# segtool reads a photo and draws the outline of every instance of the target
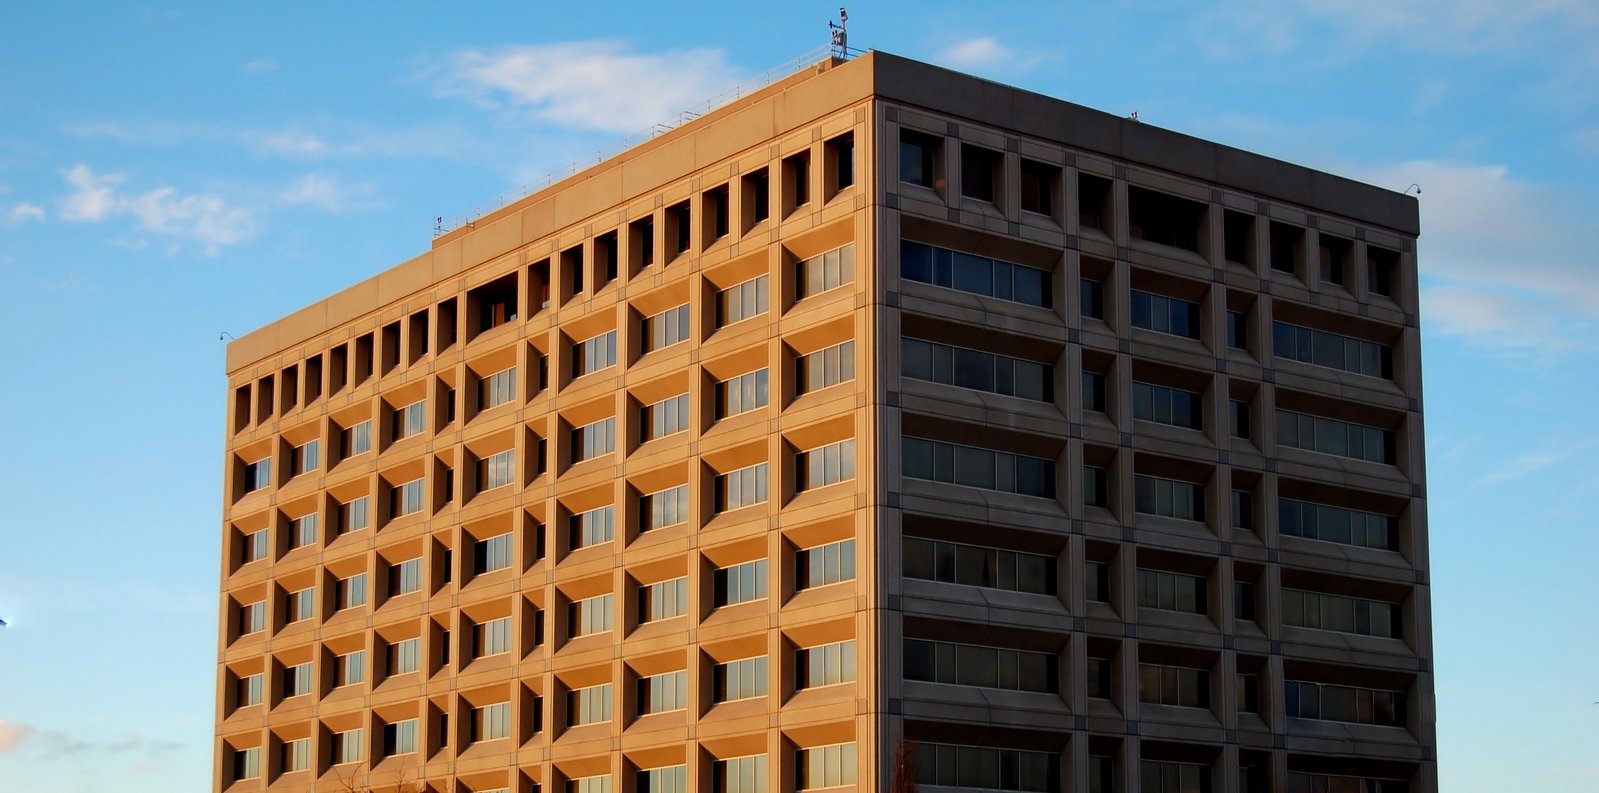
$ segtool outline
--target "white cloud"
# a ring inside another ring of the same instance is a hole
[[[214,125],[165,120],[124,120],[80,122],[66,125],[62,130],[69,136],[82,139],[107,139],[126,145],[152,145],[161,146],[188,145],[198,142],[212,142],[227,138],[227,133]]]
[[[1458,162],[1418,161],[1379,166],[1353,166],[1329,160],[1317,166],[1398,191],[1414,183],[1420,186],[1421,233],[1418,248],[1422,282],[1422,319],[1428,331],[1462,338],[1480,349],[1502,353],[1552,353],[1593,349],[1599,322],[1599,230],[1586,220],[1595,209],[1584,205],[1584,198],[1554,187],[1518,179],[1506,165]]]
[[[1557,39],[1567,42],[1579,60],[1598,51],[1594,33],[1599,30],[1599,7],[1589,0],[1299,0],[1234,0],[1218,5],[1202,18],[1197,41],[1214,55],[1231,56],[1250,50],[1282,55],[1303,43],[1326,42],[1330,33],[1341,34],[1342,43],[1358,47],[1387,41],[1410,48],[1464,56],[1521,49],[1533,56],[1549,55],[1549,45]],[[1321,47],[1322,55],[1340,49]]]
[[[654,123],[666,121],[679,111],[703,106],[703,102],[734,87],[740,76],[720,49],[696,49],[643,53],[631,52],[621,41],[597,40],[551,44],[512,46],[489,51],[467,50],[456,53],[444,71],[441,92],[465,96],[491,108],[512,108],[525,111],[541,121],[571,128],[622,134],[645,131]]]
[[[454,126],[437,125],[403,130],[383,130],[355,126],[318,133],[295,129],[268,131],[247,131],[236,136],[236,140],[257,155],[292,160],[312,160],[369,156],[409,158],[421,157],[452,158],[468,152],[476,152],[475,157],[486,156],[485,143]]]
[[[940,52],[938,57],[939,63],[944,63],[956,68],[973,69],[988,67],[1003,63],[1014,57],[1010,49],[1001,44],[996,38],[989,36],[980,36],[960,41]]]
[[[269,133],[247,133],[241,137],[261,154],[294,158],[309,158],[325,156],[332,152],[332,147],[325,141],[317,136],[301,132],[273,132]]]
[[[242,67],[242,71],[246,74],[257,74],[274,72],[278,70],[279,64],[275,59],[267,58],[248,61]]]
[[[309,205],[335,214],[362,208],[368,204],[375,189],[369,184],[346,185],[335,177],[309,174],[279,193],[279,200],[286,205]]]
[[[33,734],[34,729],[28,725],[0,720],[0,755],[14,749]]]
[[[5,213],[5,221],[7,225],[17,225],[29,221],[43,220],[45,216],[45,210],[41,207],[27,202],[23,202],[14,206]]]
[[[126,180],[126,176],[118,174],[108,174],[96,177],[88,166],[80,164],[62,174],[75,191],[64,201],[61,214],[67,220],[92,222],[104,219],[116,208],[115,186]]]
[[[138,753],[144,755],[162,754],[186,748],[183,743],[136,734],[130,734],[104,741],[89,741],[58,730],[41,733],[46,752],[58,758],[90,755],[98,757],[110,754]]]
[[[122,199],[127,212],[136,217],[144,228],[155,233],[202,242],[212,253],[221,246],[235,244],[249,238],[255,232],[255,218],[250,210],[229,204],[218,196],[199,194],[184,195],[169,187],[162,187],[137,196]]]
[[[215,253],[220,247],[244,241],[253,235],[256,227],[256,218],[251,210],[230,203],[219,196],[204,194],[184,194],[171,187],[162,187],[139,194],[119,193],[118,186],[126,181],[126,176],[118,174],[95,175],[87,165],[80,164],[62,174],[75,191],[62,201],[62,218],[78,222],[99,222],[115,216],[132,216],[145,231],[203,244],[208,253]]]
[[[1434,276],[1461,286],[1509,290],[1548,303],[1555,311],[1599,319],[1599,229],[1592,226],[1578,200],[1556,189],[1514,178],[1506,165],[1417,161],[1382,167],[1343,169],[1374,184],[1400,190],[1413,183],[1420,185],[1421,234],[1419,252],[1423,276]]]
[[[1428,331],[1447,336],[1462,337],[1475,346],[1493,352],[1525,357],[1526,353],[1543,354],[1593,348],[1592,339],[1594,322],[1560,312],[1548,296],[1508,289],[1492,284],[1465,286],[1450,284],[1424,287],[1421,296],[1423,322]]]
[[[1383,37],[1395,37],[1441,50],[1460,53],[1473,53],[1535,45],[1551,30],[1592,27],[1599,22],[1599,11],[1590,0],[1410,0],[1403,2],[1388,0],[1297,0],[1301,10],[1321,23],[1341,26],[1367,40]]]
[[[330,125],[330,129],[315,132],[294,126],[279,129],[233,130],[208,124],[177,121],[134,121],[85,122],[68,125],[62,131],[75,138],[90,140],[110,140],[126,146],[191,147],[198,145],[241,146],[257,156],[291,160],[309,160],[363,156],[456,158],[470,153],[470,159],[476,163],[489,154],[487,144],[453,125],[443,124],[396,130],[377,129],[361,124]]]
[[[1554,466],[1580,454],[1584,454],[1598,443],[1593,437],[1574,440],[1566,440],[1561,445],[1537,451],[1520,454],[1506,461],[1479,478],[1477,486],[1485,486],[1512,481]]]

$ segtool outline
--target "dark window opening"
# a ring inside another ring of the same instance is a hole
[[[1230,348],[1246,351],[1249,349],[1248,340],[1248,318],[1246,313],[1237,311],[1227,311],[1227,343]]]
[[[1022,159],[1020,170],[1021,210],[1044,215],[1053,215],[1053,198],[1059,183],[1061,169],[1055,166],[1030,160]]]
[[[691,207],[687,200],[666,209],[666,236],[671,256],[667,258],[667,263],[679,256],[688,252],[691,246]]]
[[[595,292],[617,279],[619,272],[619,234],[615,231],[611,231],[597,237],[594,241],[594,254],[597,264],[595,279]]]
[[[413,364],[428,353],[428,314],[425,310],[411,315],[408,321],[409,360]]]
[[[741,184],[742,201],[746,220],[744,226],[746,230],[768,219],[770,215],[770,179],[768,170],[764,168],[742,177]]]
[[[251,388],[248,384],[235,389],[234,414],[234,431],[239,432],[246,428],[250,422]]]
[[[1242,713],[1259,713],[1259,675],[1239,673],[1237,677],[1237,710]],[[1250,792],[1262,789],[1264,769],[1257,767],[1240,766],[1240,776],[1245,779],[1244,790]],[[1247,619],[1254,620],[1253,615]]]
[[[703,196],[703,209],[706,215],[707,226],[705,230],[707,239],[713,241],[721,238],[727,235],[729,231],[729,190],[727,185],[722,185],[705,192]]]
[[[1248,267],[1253,267],[1253,257],[1249,254],[1253,248],[1254,215],[1227,209],[1224,213],[1224,256],[1227,261],[1244,265]]]
[[[518,316],[517,297],[517,280],[515,275],[511,274],[468,291],[468,308],[476,314],[475,328],[480,333],[515,320]]]
[[[1105,508],[1109,508],[1108,487],[1108,471],[1102,467],[1085,465],[1083,469],[1083,497],[1084,505]]]
[[[442,352],[456,343],[457,339],[458,316],[456,298],[452,298],[441,302],[438,306],[438,314],[436,332],[437,343],[435,348]]]
[[[1087,600],[1093,602],[1110,603],[1112,591],[1110,572],[1110,563],[1102,561],[1086,561],[1085,577]]]
[[[636,272],[655,264],[655,253],[654,216],[649,216],[632,222],[629,226],[629,238],[630,262],[632,270]]]
[[[783,160],[783,177],[786,190],[786,209],[790,211],[809,202],[810,188],[810,168],[811,158],[809,150],[791,155]]]
[[[1195,252],[1199,252],[1203,226],[1207,208],[1206,204],[1136,186],[1128,187],[1128,215],[1131,238]]]
[[[1229,415],[1230,433],[1232,437],[1248,440],[1252,437],[1249,408],[1248,402],[1240,400],[1229,400]]]
[[[257,422],[265,422],[273,415],[275,402],[274,377],[268,376],[258,381],[256,388],[258,402],[256,416]],[[365,337],[370,345],[370,336]]]
[[[328,390],[330,394],[337,393],[346,386],[348,374],[348,345],[340,345],[329,352],[329,378]],[[443,314],[441,304],[441,319]],[[451,301],[453,309],[453,300]]]
[[[1104,413],[1106,408],[1106,376],[1101,373],[1084,371],[1082,375],[1082,386],[1084,410],[1094,412]]]
[[[582,293],[585,287],[584,259],[582,246],[578,245],[560,253],[561,274],[565,284],[562,290],[566,299],[570,299]]]
[[[551,282],[550,259],[545,259],[530,265],[528,272],[530,288],[530,302],[534,313],[549,307],[551,299]]]
[[[1099,281],[1083,278],[1080,282],[1080,310],[1083,318],[1089,318],[1103,320],[1105,316],[1104,311],[1104,283]]]
[[[1255,621],[1256,617],[1256,588],[1254,582],[1244,581],[1237,581],[1234,585],[1234,615],[1236,620]]]
[[[942,138],[910,130],[902,129],[900,133],[900,181],[934,189],[940,188],[942,180],[938,176],[938,153],[942,143]]]
[[[1269,225],[1270,263],[1271,270],[1292,274],[1297,273],[1297,265],[1302,247],[1304,235],[1304,229],[1273,221]]]
[[[318,355],[307,359],[304,365],[304,402],[309,403],[313,402],[322,395],[323,367],[322,357]]]
[[[1368,246],[1367,286],[1369,293],[1391,298],[1394,296],[1394,282],[1398,269],[1400,256],[1398,252],[1372,246]]]
[[[1353,241],[1325,235],[1320,235],[1319,245],[1321,280],[1326,283],[1341,286],[1346,284],[1345,278],[1349,262],[1353,252]]]
[[[963,143],[961,147],[961,192],[963,196],[997,204],[997,193],[1002,183],[1002,170],[1004,157],[1002,153]]]
[[[1108,234],[1110,233],[1112,182],[1106,178],[1086,173],[1079,173],[1078,182],[1079,204],[1079,225],[1083,228],[1092,229]]]
[[[359,384],[367,380],[373,373],[374,340],[372,334],[366,334],[356,339],[355,346],[355,353],[353,383]],[[270,407],[266,412],[270,414]]]
[[[381,331],[381,348],[380,353],[381,359],[380,372],[387,375],[400,365],[400,352],[401,324],[398,320],[384,326]],[[283,402],[285,410],[292,405],[289,400]]]
[[[285,413],[293,409],[298,403],[299,380],[297,368],[292,366],[283,370],[279,376],[279,389],[280,395],[279,400],[280,410]],[[398,321],[394,325],[398,336]],[[396,346],[396,356],[398,356],[397,345]]]
[[[1231,499],[1232,517],[1232,527],[1248,531],[1253,531],[1254,525],[1254,501],[1252,492],[1241,490],[1233,490]],[[1249,619],[1253,619],[1252,615]]]
[[[834,192],[840,191],[854,184],[854,145],[852,132],[827,140],[825,153],[832,178],[831,185]]]

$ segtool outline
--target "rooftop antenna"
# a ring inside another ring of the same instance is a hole
[[[441,236],[444,232],[444,225],[442,216],[436,216],[433,234],[436,237]]]
[[[1405,195],[1409,195],[1412,189],[1417,196],[1421,195],[1421,189],[1419,184],[1412,183],[1404,192]]]
[[[840,6],[838,22],[829,21],[828,25],[831,33],[831,56],[842,60],[848,58],[847,31],[847,9]]]

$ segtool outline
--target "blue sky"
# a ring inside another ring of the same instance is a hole
[[[224,400],[222,331],[239,335],[427,249],[435,216],[460,217],[699,102],[825,43],[832,3],[782,3],[751,17],[748,4],[387,3],[119,4],[7,3],[0,31],[0,449],[0,654],[0,788],[36,791],[201,791],[209,787]],[[1448,791],[1599,790],[1599,577],[1599,420],[1599,187],[1599,5],[1587,0],[1232,0],[1206,4],[1170,2],[852,3],[851,44],[931,61],[1112,112],[1398,189],[1421,185],[1425,374],[1441,776]]]

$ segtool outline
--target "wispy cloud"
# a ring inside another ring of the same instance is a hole
[[[29,725],[0,720],[0,755],[15,749],[34,733],[34,728]]]
[[[375,187],[367,183],[349,183],[333,175],[309,173],[285,185],[256,185],[235,189],[227,196],[204,192],[186,192],[167,185],[141,191],[125,189],[130,176],[119,173],[97,173],[85,163],[60,172],[72,191],[60,201],[60,218],[75,223],[99,223],[118,218],[132,219],[139,232],[170,238],[177,243],[199,243],[208,256],[253,238],[270,213],[288,207],[308,207],[335,214],[374,208]],[[144,238],[117,237],[112,243],[137,250],[148,245]],[[169,244],[165,249],[171,253],[182,249]]]
[[[729,63],[723,50],[708,48],[637,53],[618,40],[590,41],[504,47],[492,50],[470,49],[454,53],[448,66],[436,75],[441,94],[464,97],[484,107],[528,114],[540,121],[572,129],[622,134],[642,131],[735,86],[741,72]]]
[[[262,133],[244,133],[241,138],[260,153],[270,155],[294,158],[313,158],[325,156],[333,152],[335,148],[320,137],[308,133],[293,131]]]
[[[127,178],[123,175],[111,174],[96,176],[88,166],[80,164],[62,174],[74,191],[62,203],[61,215],[65,220],[96,222],[104,219],[116,210],[118,203],[115,188]]]
[[[938,57],[939,62],[956,68],[973,69],[987,67],[1002,63],[1013,57],[1012,51],[992,36],[980,36],[959,41],[941,51]]]
[[[78,731],[39,730],[30,725],[0,720],[0,755],[15,751],[25,743],[35,747],[34,751],[51,760],[73,759],[85,756],[99,757],[137,752],[142,756],[156,756],[185,749],[185,745],[179,742],[135,733],[129,733],[107,739],[91,740],[83,738]]]
[[[1007,74],[1019,74],[1030,70],[1055,56],[1039,52],[1027,53],[1003,43],[996,37],[983,35],[961,39],[941,50],[935,58],[937,63],[957,69],[975,72],[1001,72]]]
[[[1330,32],[1338,35],[1340,47],[1320,47],[1322,54],[1390,42],[1413,49],[1460,55],[1523,50],[1529,55],[1544,55],[1546,46],[1555,40],[1569,42],[1579,59],[1599,50],[1594,33],[1599,30],[1599,7],[1588,0],[1368,0],[1233,0],[1218,5],[1202,18],[1197,35],[1200,44],[1214,55],[1233,56],[1253,51],[1282,55],[1311,40],[1325,44]]]
[[[247,61],[240,69],[246,74],[260,74],[274,72],[279,69],[279,65],[276,59],[266,58]]]
[[[153,755],[181,750],[186,746],[179,742],[133,734],[102,741],[89,741],[61,731],[47,731],[39,734],[43,750],[48,754],[60,758],[72,758],[88,755],[98,757],[110,754],[138,753],[142,755]]]
[[[370,206],[375,189],[369,184],[346,184],[336,177],[314,174],[308,174],[279,193],[279,200],[286,205],[309,205],[333,213],[342,213]]]
[[[212,255],[222,247],[245,241],[255,233],[257,221],[251,209],[231,204],[220,196],[202,193],[183,193],[168,185],[139,193],[122,192],[120,186],[128,180],[125,174],[95,174],[88,165],[79,164],[61,174],[74,191],[62,201],[61,216],[68,221],[95,223],[117,216],[131,216],[144,231],[199,243]]]
[[[61,130],[70,137],[87,140],[111,140],[125,145],[158,146],[186,145],[198,142],[211,142],[228,139],[228,133],[214,125],[189,123],[169,120],[98,120],[68,124]]]
[[[274,129],[229,129],[211,124],[169,120],[102,120],[68,125],[63,131],[71,137],[87,140],[110,140],[131,147],[164,147],[206,145],[240,147],[257,156],[285,160],[314,160],[343,157],[455,157],[478,147],[460,128],[449,125],[435,125],[395,130],[373,128],[362,124],[330,124],[327,129],[314,131],[295,125]]]
[[[1505,483],[1542,471],[1585,453],[1599,444],[1599,438],[1578,438],[1540,450],[1524,453],[1513,457],[1480,477],[1476,483],[1479,487]]]
[[[1419,258],[1426,285],[1424,308],[1427,320],[1445,332],[1468,336],[1495,347],[1524,346],[1560,349],[1583,345],[1599,315],[1599,230],[1586,220],[1592,208],[1584,207],[1581,199],[1556,188],[1519,179],[1505,165],[1424,161],[1377,167],[1341,169],[1371,183],[1398,189],[1413,183],[1420,185],[1421,236]]]
[[[43,220],[46,214],[44,209],[37,205],[26,202],[20,202],[4,212],[5,224],[14,226],[26,222]]]
[[[1592,29],[1599,24],[1599,8],[1587,0],[1411,0],[1397,3],[1390,0],[1297,0],[1298,8],[1320,23],[1342,27],[1366,42],[1383,38],[1398,38],[1438,50],[1467,54],[1516,48],[1547,41],[1550,32]]]
[[[251,209],[231,205],[219,196],[204,194],[183,194],[170,187],[162,187],[145,193],[123,199],[123,207],[139,221],[142,227],[154,233],[203,243],[212,254],[222,246],[231,245],[247,240],[255,234],[257,222]]]
[[[310,131],[299,127],[269,131],[248,131],[237,134],[236,141],[256,155],[288,160],[314,160],[367,157],[417,158],[422,157],[447,159],[483,155],[486,145],[460,128],[450,125],[435,125],[404,129],[376,129],[361,125],[333,125],[330,130]]]
[[[1471,286],[1451,285],[1423,287],[1421,298],[1423,319],[1430,331],[1446,336],[1462,337],[1479,349],[1522,357],[1592,349],[1594,322],[1562,313],[1548,296],[1481,284]]]

